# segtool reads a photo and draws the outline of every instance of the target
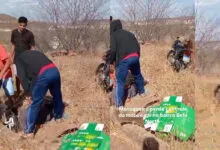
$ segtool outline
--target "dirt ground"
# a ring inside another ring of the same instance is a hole
[[[217,104],[215,99],[213,95],[214,94],[214,90],[216,87],[220,82],[220,78],[218,77],[213,77],[211,76],[207,77],[203,77],[197,76],[196,80],[196,92],[195,90],[196,96],[196,102],[197,122],[196,145],[196,149],[213,150],[219,150],[220,148],[220,122],[219,118],[220,112],[220,106]]]
[[[152,134],[138,127],[133,127],[139,131],[135,133],[129,132],[130,128],[116,124],[110,117],[110,109],[108,97],[96,84],[94,75],[96,67],[100,63],[101,53],[91,53],[75,56],[68,56],[54,57],[52,59],[58,67],[61,73],[63,98],[69,105],[66,109],[67,118],[61,123],[50,122],[44,125],[37,133],[35,139],[20,139],[18,135],[10,131],[5,127],[1,125],[0,128],[0,149],[7,150],[53,150],[58,149],[61,143],[61,138],[57,138],[57,136],[67,129],[78,127],[83,123],[88,122],[96,122],[105,124],[104,132],[111,136],[111,150],[146,150],[143,137],[151,137]],[[167,65],[166,58],[170,46],[166,44],[149,44],[142,46],[141,59],[141,68],[144,77],[150,79],[150,84],[146,87],[153,93],[157,93],[160,98],[171,95],[178,95],[183,96],[183,102],[188,105],[196,109],[197,123],[196,142],[189,141],[187,142],[180,142],[174,139],[165,140],[157,136],[153,136],[160,145],[168,146],[169,150],[202,149],[204,148],[209,149],[220,149],[218,146],[220,133],[219,126],[220,123],[217,119],[218,114],[220,114],[219,108],[214,104],[213,91],[216,83],[220,81],[218,79],[196,77],[190,69],[185,70],[178,73],[173,72],[170,66]]]

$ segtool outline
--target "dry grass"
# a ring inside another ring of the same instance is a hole
[[[179,73],[174,72],[170,66],[167,63],[166,57],[168,52],[170,49],[170,45],[164,44],[160,43],[162,44],[154,44],[142,47],[141,60],[141,66],[142,72],[145,78],[149,78],[151,82],[149,86],[148,87],[151,92],[156,93],[162,98],[171,95],[176,95],[183,96],[183,102],[188,105],[194,108],[195,108],[195,95],[194,91],[195,87],[194,82],[194,76],[190,69],[184,70]],[[179,142],[173,139],[169,142],[170,148],[172,150],[182,150],[189,149],[187,150],[193,149],[193,144],[191,141],[187,142]]]
[[[170,66],[167,63],[166,57],[168,52],[170,48],[170,45],[164,44],[150,44],[142,46],[141,57],[141,61],[140,59],[142,73],[144,77],[145,78],[150,79],[150,84],[146,87],[153,93],[157,93],[161,98],[171,95],[176,95],[183,96],[183,102],[188,105],[194,108],[195,108],[195,91],[194,78],[193,72],[189,69],[182,71],[179,73],[174,72]],[[172,150],[182,150],[189,149],[189,150],[193,149],[194,144],[192,141],[184,142],[179,142],[173,139],[172,138],[169,142],[170,148]],[[111,129],[111,133],[117,132],[117,127],[112,126]],[[134,147],[134,145],[130,143],[128,144]]]
[[[62,78],[62,88],[64,100],[68,101],[71,105],[71,109],[69,111],[80,123],[92,121],[105,123],[107,128],[107,132],[109,132],[109,124],[108,126],[109,118],[109,105],[107,95],[96,85],[95,80],[95,75],[94,77],[95,70],[99,63],[100,57],[90,54],[92,55],[87,55],[72,57],[56,57],[55,61],[57,65],[60,70]]]
[[[150,79],[151,81],[149,87],[149,88],[152,92],[157,93],[162,97],[168,96],[171,95],[179,95],[184,97],[183,102],[193,107],[195,107],[194,98],[194,76],[190,69],[184,70],[179,73],[174,72],[170,66],[167,63],[166,57],[168,52],[170,48],[170,45],[164,44],[153,44],[155,45],[150,45],[142,47],[141,66],[142,72],[144,76],[145,77]]]
[[[215,150],[219,150],[220,148],[220,144],[219,146],[220,140],[220,123],[219,118],[220,112],[220,108],[216,103],[214,96],[214,90],[216,86],[220,83],[220,79],[215,77],[205,77],[197,76],[196,81],[195,79],[196,86],[195,90],[196,96],[195,94],[196,100],[197,123],[196,144],[198,150],[201,149],[208,150],[210,149]]]

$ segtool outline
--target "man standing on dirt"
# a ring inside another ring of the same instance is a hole
[[[14,63],[16,62],[16,58],[23,52],[27,50],[35,50],[35,43],[34,36],[32,32],[26,28],[27,26],[28,21],[27,18],[22,16],[23,17],[19,17],[18,22],[18,28],[13,30],[11,36],[12,49],[12,53],[11,56]],[[16,84],[17,94],[21,93],[20,92],[20,81],[18,77],[16,75]],[[14,72],[16,73],[16,68]]]
[[[23,88],[25,92],[29,94],[31,96],[32,100],[31,104],[28,109],[27,119],[25,131],[25,135],[23,136],[32,136],[35,129],[35,125],[37,120],[41,105],[48,90],[48,88],[50,92],[53,97],[54,115],[55,120],[57,121],[61,119],[63,115],[64,107],[61,90],[61,82],[60,75],[59,71],[52,61],[47,58],[44,54],[38,51],[25,51],[19,55],[16,59],[17,73],[20,80]]]
[[[137,40],[134,35],[132,33],[122,29],[122,25],[120,20],[116,20],[111,22],[110,27],[110,52],[111,50],[110,63],[112,64],[114,63],[116,70],[116,108],[123,106],[123,101],[125,94],[125,83],[128,72],[129,69],[134,76],[135,80],[135,83],[137,87],[138,91],[138,92],[141,97],[145,95],[146,95],[146,93],[144,87],[144,79],[141,73],[140,66],[139,58],[140,56],[140,46]]]

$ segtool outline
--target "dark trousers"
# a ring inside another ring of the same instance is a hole
[[[139,58],[137,57],[132,57],[121,61],[117,67],[116,68],[116,107],[119,107],[123,105],[123,101],[125,94],[125,86],[126,78],[128,74],[128,70],[130,70],[132,74],[133,74],[135,79],[135,83],[137,87],[138,92],[139,94],[143,94],[145,92],[144,85],[144,79],[141,73],[140,66]]]
[[[34,132],[35,126],[39,114],[41,103],[42,105],[43,101],[48,89],[53,97],[54,113],[54,118],[57,119],[62,118],[63,113],[64,109],[64,106],[62,98],[61,87],[61,83],[60,74],[57,68],[56,67],[45,70],[40,76],[39,75],[34,85],[32,93],[32,104],[29,106],[28,111],[26,124],[25,133],[30,133]]]

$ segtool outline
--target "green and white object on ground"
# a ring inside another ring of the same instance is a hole
[[[180,139],[184,141],[188,140],[188,139],[194,135],[195,129],[195,113],[194,109],[182,103],[182,96],[168,96],[170,97],[165,97],[163,101],[161,102],[160,106],[153,106],[148,109],[144,118],[144,125],[146,129],[149,129],[153,131],[170,133],[176,136]]]
[[[83,124],[82,124],[78,131],[74,134],[69,134],[63,137],[62,142],[62,144],[59,150],[110,150],[110,137],[104,133],[103,132],[104,124],[90,123],[85,123]]]

